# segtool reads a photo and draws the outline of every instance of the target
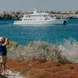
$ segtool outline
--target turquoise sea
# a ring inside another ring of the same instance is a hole
[[[13,41],[18,42],[19,45],[26,45],[31,42],[36,41],[42,41],[55,44],[62,44],[66,41],[64,40],[78,41],[78,19],[69,19],[66,25],[59,25],[45,26],[29,26],[21,25],[23,26],[19,25],[14,25],[13,22],[15,21],[10,21],[8,20],[4,21],[0,21],[0,36],[8,37],[9,39],[9,40]]]

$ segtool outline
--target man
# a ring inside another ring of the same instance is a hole
[[[3,66],[3,71],[5,71],[6,59],[7,51],[6,46],[8,43],[8,39],[3,37],[0,37],[0,68],[1,70]],[[4,74],[5,74],[5,73],[4,72]]]

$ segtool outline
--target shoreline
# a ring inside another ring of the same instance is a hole
[[[16,72],[14,77],[16,78],[18,77],[15,77],[18,71],[20,73],[19,76],[23,76],[29,78],[42,78],[40,77],[47,78],[59,78],[57,77],[62,78],[68,78],[66,77],[71,78],[69,77],[75,78],[75,77],[77,78],[78,76],[78,64],[77,59],[74,59],[74,56],[76,57],[78,57],[74,55],[78,55],[77,54],[77,52],[75,52],[75,50],[76,49],[78,52],[77,48],[74,49],[74,50],[72,50],[73,48],[69,50],[70,49],[63,47],[65,46],[59,46],[59,47],[56,45],[46,43],[42,42],[33,42],[35,43],[31,43],[26,46],[19,46],[15,44],[11,43],[8,47],[7,45],[8,50],[7,59],[7,63],[6,65],[7,69],[5,69],[12,72]],[[74,51],[74,54],[72,54],[73,52]],[[11,78],[11,73],[10,76]],[[75,43],[76,46],[77,47],[77,46]],[[74,47],[74,44],[73,45]]]
[[[78,76],[78,71],[77,73],[78,65],[78,64],[73,64],[75,63],[70,64],[70,63],[65,64],[61,64],[57,62],[53,61],[41,62],[41,61],[37,59],[38,60],[32,61],[24,61],[20,62],[15,60],[8,60],[7,63],[7,68],[6,72],[10,75],[6,77],[11,78],[11,77],[18,78],[23,78],[23,77],[27,78],[25,77],[30,78],[42,78],[40,77],[47,78],[54,78],[52,77],[57,78],[68,78],[72,77],[73,78],[77,78]],[[21,74],[17,75],[16,74],[18,74],[18,72]],[[15,74],[13,77],[14,71],[15,73]],[[11,72],[13,73],[8,73]]]
[[[23,11],[14,12],[10,11],[12,12],[5,12],[5,11],[2,13],[0,13],[0,20],[18,20],[25,14],[32,14],[34,12],[21,12]],[[49,11],[50,12],[46,11],[45,12],[51,14],[49,15],[56,16],[58,18],[68,18],[73,19],[74,18],[78,18],[78,12],[60,12],[62,11],[57,12]],[[38,11],[40,12],[44,12],[45,11]]]

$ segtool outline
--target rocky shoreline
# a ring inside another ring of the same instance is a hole
[[[10,42],[8,46],[7,47],[8,51],[7,58],[7,62],[6,67],[7,67],[6,71],[6,75],[4,75],[8,78],[25,78],[23,77],[32,78],[71,78],[69,77],[74,78],[78,78],[78,61],[77,56],[78,58],[78,51],[77,53],[78,49],[78,44],[76,43],[70,44],[70,47],[66,47],[66,43],[65,46],[59,45],[61,46],[53,45],[55,44],[50,44],[43,42],[38,41],[40,42],[35,42],[31,43],[26,46],[18,46],[17,43],[13,42]]]
[[[15,60],[8,60],[7,63],[8,68],[7,68],[5,77],[2,78],[78,78],[78,64],[71,63],[73,64],[67,63],[68,64],[63,64],[53,61],[42,62],[42,61],[38,59],[34,61],[24,61],[20,62]]]
[[[7,70],[5,71],[5,75],[4,74],[4,70],[1,74],[2,76],[6,76],[4,77],[7,78],[23,78],[25,77],[21,76],[19,72]]]

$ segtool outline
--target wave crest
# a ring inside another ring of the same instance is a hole
[[[78,43],[75,39],[71,39],[69,40],[65,40],[64,44],[62,44],[58,46],[61,51],[61,56],[64,57],[69,61],[74,63],[78,63]]]

